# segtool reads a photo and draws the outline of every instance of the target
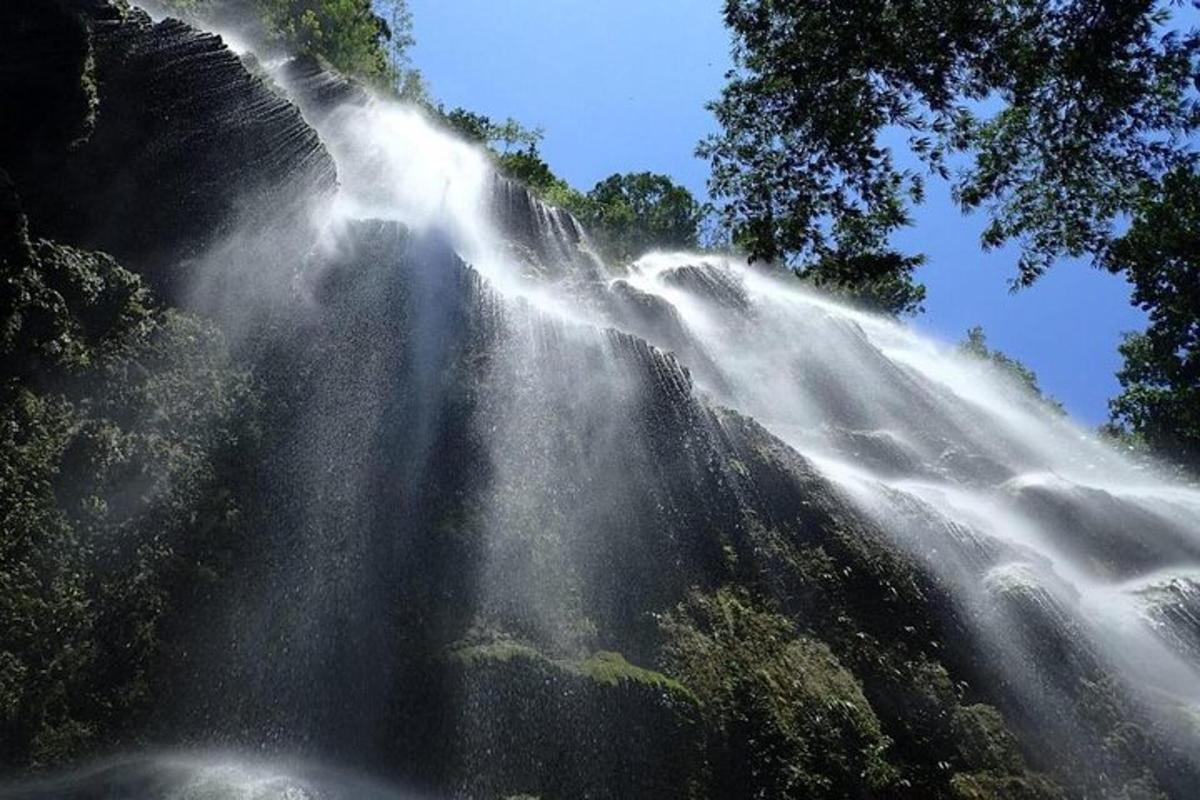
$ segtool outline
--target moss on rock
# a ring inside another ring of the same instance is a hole
[[[951,779],[952,796],[957,800],[1061,800],[1064,796],[1061,790],[1044,777],[1033,775],[1016,775],[990,771],[958,774]]]
[[[444,781],[464,796],[501,796],[521,794],[550,798],[654,796],[667,798],[692,796],[691,776],[698,774],[699,744],[697,699],[683,685],[656,672],[629,664],[620,654],[604,651],[579,661],[554,660],[521,643],[502,639],[488,643],[456,646],[447,658],[458,716],[451,720],[452,732],[446,740],[458,743],[448,761],[454,765]]]
[[[664,661],[668,672],[686,683],[699,698],[710,738],[707,752],[712,795],[724,797],[743,796],[751,786],[762,796],[782,798],[852,797],[882,791],[894,782],[896,774],[885,758],[890,743],[857,681],[824,644],[799,634],[790,620],[756,606],[746,594],[726,588],[711,595],[694,595],[661,621],[667,638]]]
[[[186,315],[155,309],[139,278],[105,255],[42,241],[32,242],[15,193],[0,174],[0,470],[0,768],[55,764],[118,741],[142,722],[166,676],[160,668],[169,646],[163,623],[185,604],[177,601],[235,528],[236,508],[229,489],[235,471],[221,460],[235,448],[252,444],[253,392],[247,375],[234,366],[221,336],[212,326]]]

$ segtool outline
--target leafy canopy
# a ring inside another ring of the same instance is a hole
[[[1200,121],[1193,85],[1200,37],[1168,30],[1171,4],[1141,0],[726,0],[723,16],[734,37],[734,66],[719,100],[712,104],[721,131],[701,143],[698,152],[711,163],[710,189],[733,236],[755,258],[812,260],[833,252],[880,252],[892,232],[909,222],[908,207],[924,199],[925,173],[899,166],[888,143],[901,140],[929,173],[948,179],[963,210],[986,209],[990,220],[981,243],[988,248],[1012,241],[1019,245],[1018,283],[1032,283],[1058,256],[1098,254],[1110,238],[1114,220],[1133,205],[1142,186],[1194,159],[1186,140]]]
[[[685,188],[674,183],[668,176],[646,172],[613,175],[597,183],[587,194],[587,202],[583,210],[584,222],[595,229],[603,247],[617,258],[625,259],[637,256],[654,247],[677,249],[692,249],[698,246],[699,234],[707,209]]]
[[[1127,334],[1120,348],[1125,361],[1117,376],[1123,391],[1109,403],[1115,431],[1132,434],[1155,452],[1176,463],[1200,469],[1200,173],[1180,169],[1167,176],[1159,193],[1138,204],[1129,230],[1104,253],[1102,264],[1113,272],[1123,272],[1133,287],[1133,302],[1147,312],[1150,321],[1144,333]]]
[[[922,311],[926,293],[925,286],[913,281],[913,272],[926,261],[923,255],[908,256],[890,249],[856,252],[835,251],[824,255],[814,262],[796,269],[797,277],[868,310],[893,316],[913,315]]]

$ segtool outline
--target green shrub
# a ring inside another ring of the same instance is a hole
[[[712,595],[695,595],[661,620],[667,641],[664,659],[665,671],[688,686],[699,699],[711,738],[709,753],[714,797],[756,796],[779,798],[838,798],[879,792],[892,783],[896,774],[885,758],[889,742],[854,676],[844,669],[825,644],[798,634],[793,624],[784,617],[756,607],[747,595],[727,588]]]
[[[0,235],[8,244],[0,258],[0,588],[0,766],[39,765],[67,760],[102,739],[109,746],[150,707],[155,669],[166,647],[161,625],[216,545],[237,530],[237,510],[231,487],[237,476],[222,466],[227,455],[253,445],[254,395],[248,377],[233,365],[219,334],[211,326],[181,314],[154,310],[139,278],[103,255],[27,239],[25,224],[10,193]]]

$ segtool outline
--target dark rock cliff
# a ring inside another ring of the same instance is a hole
[[[155,23],[143,12],[98,0],[11,0],[0,11],[0,44],[6,55],[0,85],[0,163],[16,182],[32,224],[44,235],[83,247],[105,250],[142,271],[167,299],[175,297],[181,286],[177,265],[237,226],[302,211],[288,205],[334,189],[337,171],[320,141],[295,107],[249,72],[217,36],[197,31],[173,19]]]

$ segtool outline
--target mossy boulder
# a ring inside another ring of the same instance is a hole
[[[957,800],[1061,800],[1065,796],[1060,789],[1044,777],[1033,775],[1016,775],[990,771],[958,774],[951,779],[952,796]]]
[[[659,673],[630,664],[620,654],[602,651],[582,660],[553,660],[531,647],[506,639],[488,643],[459,646],[451,650],[444,661],[451,677],[453,716],[449,732],[451,774],[446,778],[455,794],[471,797],[530,795],[545,798],[690,797],[693,788],[689,779],[698,773],[700,755],[697,698],[683,685]]]
[[[226,456],[253,440],[254,394],[248,375],[236,367],[216,328],[193,317],[157,308],[141,280],[106,255],[32,238],[17,195],[0,170],[0,769],[56,764],[113,744],[141,724],[164,690],[162,666],[171,647],[164,628],[185,605],[180,597],[195,588],[197,573],[215,563],[215,553],[233,538],[238,510],[230,492],[236,470]]]
[[[881,792],[893,784],[897,774],[885,758],[890,743],[858,682],[822,642],[799,634],[790,620],[760,607],[741,591],[726,589],[711,595],[694,595],[662,620],[666,641],[664,670],[686,683],[700,700],[709,737],[707,752],[712,797],[828,798],[863,797]]]

